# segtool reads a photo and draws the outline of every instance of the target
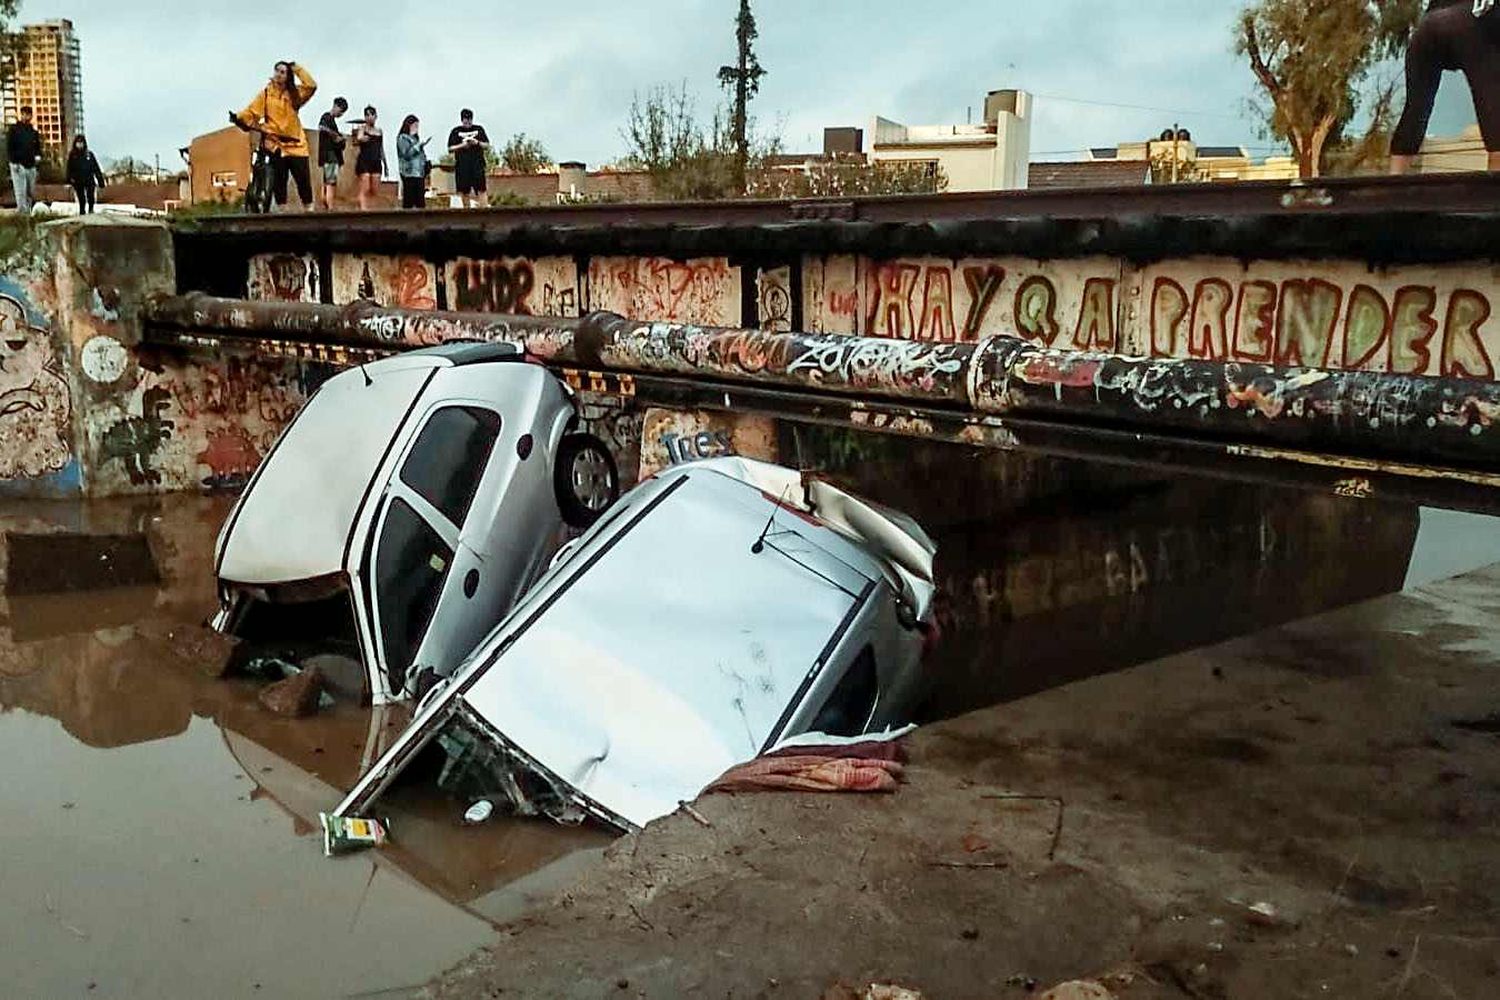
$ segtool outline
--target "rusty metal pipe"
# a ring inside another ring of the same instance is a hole
[[[1124,358],[1103,353],[1045,348],[1014,337],[998,336],[975,343],[937,343],[825,334],[787,333],[633,321],[608,313],[562,318],[385,309],[366,302],[345,307],[229,300],[194,294],[156,300],[146,308],[146,325],[196,332],[293,339],[398,351],[454,340],[512,340],[548,364],[609,372],[664,375],[912,403],[994,415],[1016,415],[1214,440],[1485,470],[1500,470],[1500,384],[1466,379],[1320,370],[1198,360]]]

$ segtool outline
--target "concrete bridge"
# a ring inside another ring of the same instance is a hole
[[[584,388],[589,416],[629,473],[731,448],[770,457],[778,419],[933,438],[986,448],[1289,483],[1350,497],[1382,496],[1478,510],[1497,507],[1500,326],[1495,239],[1500,186],[1484,175],[1404,182],[1333,182],[1315,187],[1252,184],[846,201],[623,206],[408,215],[229,217],[165,226],[52,223],[0,276],[6,338],[0,399],[0,493],[92,496],[233,484],[245,478],[317,381],[350,360],[455,339],[517,339]]]

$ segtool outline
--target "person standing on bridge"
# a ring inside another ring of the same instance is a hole
[[[351,138],[357,149],[355,168],[359,207],[361,211],[369,211],[377,198],[380,180],[389,172],[383,145],[383,132],[377,125],[378,110],[372,105],[364,108],[363,120],[355,126]]]
[[[454,159],[456,190],[465,207],[482,207],[486,192],[487,152],[490,148],[490,140],[483,126],[474,123],[474,112],[467,108],[460,111],[460,124],[449,133],[448,148]]]
[[[421,140],[419,133],[419,119],[414,115],[407,115],[403,122],[397,139],[398,165],[401,183],[403,209],[425,209],[425,189],[431,166],[425,150],[428,140]]]
[[[22,106],[19,112],[19,120],[7,129],[7,150],[17,210],[20,214],[30,214],[34,205],[38,165],[43,153],[41,138],[32,124],[32,107]]]
[[[74,189],[79,205],[79,214],[93,214],[95,207],[96,189],[105,187],[105,178],[96,157],[88,147],[86,138],[82,133],[75,137],[66,165],[66,180]]]
[[[324,208],[328,211],[334,211],[339,175],[344,164],[344,151],[347,141],[339,128],[339,118],[348,111],[348,101],[342,97],[336,97],[330,110],[322,115],[319,122],[319,160],[322,176]]]
[[[1406,105],[1391,143],[1391,173],[1409,174],[1420,151],[1444,71],[1462,71],[1468,80],[1491,171],[1500,171],[1500,7],[1495,0],[1431,0],[1409,44],[1406,60],[1407,86]]]
[[[299,197],[308,211],[315,210],[310,167],[310,150],[298,111],[310,101],[318,86],[305,68],[290,60],[276,62],[270,80],[244,110],[232,116],[243,127],[263,133],[266,148],[271,153],[273,170],[273,194],[276,205],[285,207],[288,201],[289,180],[295,180]]]

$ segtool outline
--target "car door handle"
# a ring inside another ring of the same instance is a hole
[[[475,596],[480,582],[480,575],[478,569],[470,569],[464,578],[463,589],[466,598],[471,599]]]

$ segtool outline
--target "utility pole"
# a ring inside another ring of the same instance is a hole
[[[1172,184],[1177,184],[1179,180],[1179,139],[1181,131],[1179,123],[1174,122],[1172,129],[1173,138],[1172,157]]]

